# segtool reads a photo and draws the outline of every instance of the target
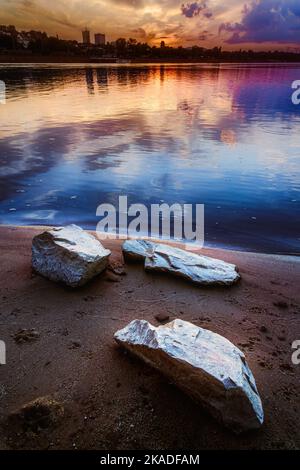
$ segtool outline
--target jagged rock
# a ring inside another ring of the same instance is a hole
[[[156,327],[143,320],[135,320],[121,330],[115,333],[115,340],[121,345],[161,372],[197,401],[201,403],[217,419],[237,433],[259,428],[262,424],[264,418],[262,404],[256,386],[254,378],[246,362],[244,354],[228,340],[213,332],[196,326],[188,322],[177,319],[170,323]]]
[[[230,285],[236,283],[240,278],[235,265],[219,260],[177,248],[164,244],[157,244],[143,240],[128,240],[123,245],[123,252],[126,259],[129,260],[139,261],[144,260],[145,264],[145,269],[149,271],[166,272],[176,276],[184,278],[196,284],[203,285]]]
[[[101,243],[94,237],[75,225],[70,225],[66,227],[54,228],[34,237],[32,244],[32,265],[35,271],[53,281],[62,282],[69,286],[74,287],[83,285],[92,278],[99,274],[106,268],[111,252],[103,247]]]
[[[186,279],[194,283],[202,285],[230,285],[238,281],[240,277],[234,265],[218,260],[212,258],[169,246],[160,244],[156,246],[154,252],[145,259],[145,269],[148,271],[167,272]]]

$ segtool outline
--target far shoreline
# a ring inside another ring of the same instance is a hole
[[[195,59],[155,59],[151,58],[137,59],[127,59],[119,58],[116,60],[107,58],[107,61],[102,60],[96,61],[84,56],[71,56],[49,55],[32,55],[20,54],[12,56],[0,54],[0,65],[13,64],[17,65],[30,64],[64,64],[68,65],[72,64],[97,65],[127,65],[131,64],[135,65],[144,64],[169,64],[223,64],[260,64],[281,65],[300,64],[300,60],[281,60],[281,61],[269,59],[260,60],[256,59],[250,60],[215,59],[207,59],[203,60]]]

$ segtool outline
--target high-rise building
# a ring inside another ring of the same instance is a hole
[[[97,33],[95,35],[95,45],[99,46],[104,45],[105,45],[105,34]]]
[[[90,44],[90,31],[86,28],[83,32],[82,30],[83,44]]]

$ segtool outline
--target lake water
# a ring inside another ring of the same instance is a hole
[[[96,207],[103,202],[117,204],[118,195],[128,195],[129,203],[194,203],[205,204],[205,245],[278,253],[300,253],[300,107],[291,102],[291,82],[300,79],[300,65],[245,65],[241,64],[159,65],[104,66],[79,65],[27,66],[0,65],[0,79],[6,83],[6,104],[0,105],[1,126],[0,133],[0,224],[57,225],[75,223],[94,230],[97,224]]]

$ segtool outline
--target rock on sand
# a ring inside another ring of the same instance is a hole
[[[264,417],[262,405],[253,375],[246,362],[244,354],[228,340],[213,332],[196,326],[188,322],[177,319],[168,324],[156,327],[144,320],[135,320],[121,330],[115,333],[115,340],[125,348],[161,372],[198,402],[202,404],[214,417],[236,433],[257,429],[262,425]]]
[[[185,279],[199,285],[231,285],[237,282],[241,278],[235,265],[209,257],[201,255],[171,246],[164,244],[157,244],[143,240],[129,240],[124,242],[122,249],[126,260],[131,261],[144,261],[144,266],[147,271],[165,272]]]
[[[100,273],[107,267],[109,257],[111,252],[103,247],[101,243],[94,237],[76,225],[71,225],[64,227],[54,228],[34,237],[32,244],[32,265],[35,271],[53,281],[61,282],[71,287],[81,286]]]

